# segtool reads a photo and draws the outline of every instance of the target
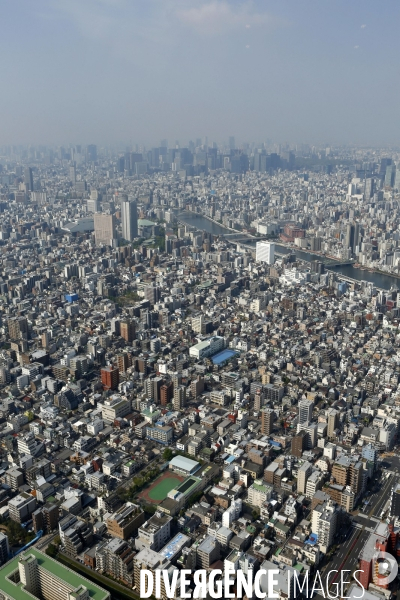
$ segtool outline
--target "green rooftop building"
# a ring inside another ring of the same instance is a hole
[[[0,569],[0,597],[5,600],[31,600],[35,598],[46,600],[111,600],[108,592],[35,548],[31,548],[24,553],[10,561]]]

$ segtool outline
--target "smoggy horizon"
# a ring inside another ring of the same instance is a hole
[[[281,2],[277,1],[173,0],[88,0],[22,1],[3,5],[3,33],[0,43],[2,55],[2,93],[0,99],[1,129],[0,144],[133,144],[157,146],[164,137],[172,147],[178,139],[183,146],[191,139],[208,137],[209,142],[227,143],[230,135],[241,143],[265,141],[337,145],[390,146],[398,144],[400,128],[396,115],[400,88],[396,58],[399,54],[400,42],[397,34],[400,5],[394,0],[380,4],[361,1],[326,3],[309,0]]]

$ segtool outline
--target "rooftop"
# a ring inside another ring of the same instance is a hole
[[[195,461],[179,455],[174,457],[173,458],[170,462],[169,465],[175,468],[190,471],[196,468],[196,471],[199,467],[200,469],[200,464],[196,461]]]
[[[39,566],[60,579],[69,583],[73,588],[77,588],[83,585],[88,589],[91,599],[98,600],[106,600],[109,596],[108,592],[46,555],[34,548],[30,548],[21,558],[28,559],[33,555],[37,560]],[[18,564],[21,557],[16,557],[0,569],[0,589],[11,598],[18,600],[32,600],[32,595],[24,590],[21,584],[15,584],[8,579],[11,574],[18,570]]]

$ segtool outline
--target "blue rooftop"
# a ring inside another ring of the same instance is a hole
[[[234,463],[234,461],[236,457],[232,455],[227,458],[226,458],[224,462],[227,464],[231,464],[233,461]]]
[[[239,354],[235,350],[225,349],[213,356],[211,360],[212,360],[213,364],[219,365]]]

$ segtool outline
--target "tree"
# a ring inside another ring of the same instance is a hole
[[[56,557],[58,553],[58,549],[57,548],[54,544],[51,543],[46,549],[46,554],[52,558],[54,558]]]
[[[24,542],[27,536],[26,530],[18,523],[10,519],[7,524],[8,533],[9,537],[9,541],[11,545],[15,545],[21,542]]]
[[[163,453],[163,458],[165,461],[169,461],[172,459],[173,455],[173,453],[171,449],[170,448],[166,448]]]

